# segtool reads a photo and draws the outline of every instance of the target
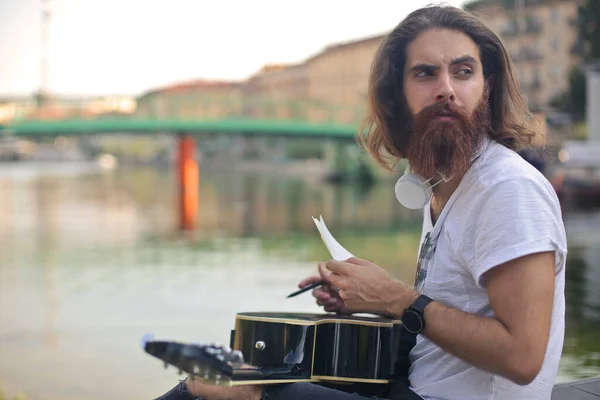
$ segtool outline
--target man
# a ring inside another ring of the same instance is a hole
[[[319,265],[319,275],[301,281],[300,288],[324,278],[327,284],[313,291],[319,305],[332,312],[370,312],[400,318],[417,340],[410,353],[410,391],[394,388],[388,397],[436,399],[549,399],[561,355],[564,333],[564,278],[566,241],[559,203],[548,181],[513,150],[528,144],[533,136],[532,117],[520,95],[509,56],[497,36],[474,16],[458,8],[431,6],[413,12],[390,33],[376,54],[369,83],[370,114],[361,140],[377,161],[388,168],[401,158],[408,159],[411,172],[417,174],[425,190],[431,180],[433,190],[424,207],[423,237],[415,286],[397,281],[372,262],[356,259]],[[237,398],[242,399],[356,399],[351,394],[311,384],[216,388],[191,378],[180,386],[194,395],[209,399]]]

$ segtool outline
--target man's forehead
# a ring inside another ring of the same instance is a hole
[[[480,55],[479,48],[469,36],[459,31],[444,29],[434,29],[425,32],[418,36],[409,45],[406,50],[407,62],[408,67],[421,63],[433,65],[449,64],[456,60],[468,60],[480,62]]]

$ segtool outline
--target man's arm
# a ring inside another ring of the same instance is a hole
[[[423,334],[443,349],[477,367],[503,376],[519,384],[528,384],[536,377],[542,365],[548,340],[554,299],[554,251],[549,251],[527,255],[494,267],[482,276],[494,314],[493,318],[479,316],[452,308],[436,301],[431,302],[424,310],[425,327]],[[332,285],[339,288],[339,296],[350,312],[373,312],[398,318],[420,295],[413,288],[392,278],[382,269],[369,261],[353,258],[343,262],[331,260],[325,265],[332,273],[327,277]]]
[[[477,367],[503,376],[518,384],[524,385],[530,383],[540,371],[544,358],[549,335],[554,298],[554,252],[545,252],[524,256],[496,267],[487,272],[484,276],[487,293],[496,318],[481,317],[452,308],[436,301],[430,303],[426,308],[424,314],[425,324],[424,335],[443,349]]]

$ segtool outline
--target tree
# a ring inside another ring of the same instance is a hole
[[[581,120],[585,118],[586,100],[586,80],[585,73],[580,67],[575,67],[570,71],[569,78],[569,88],[563,93],[559,95],[550,101],[550,105],[561,111],[571,114],[575,120]]]
[[[586,0],[580,6],[578,10],[577,23],[579,35],[583,43],[583,59],[584,63],[600,59],[600,1],[596,0]],[[585,117],[586,103],[586,81],[584,72],[580,71],[571,74],[570,85],[569,91],[573,105],[578,108],[576,114]]]
[[[585,61],[600,59],[600,2],[597,0],[587,0],[579,7],[577,20],[578,32],[585,44],[583,57]]]
[[[582,60],[584,64],[590,61],[600,59],[600,0],[585,0],[579,7],[576,22],[579,39],[573,47],[571,51],[582,56]],[[576,66],[571,71],[569,77],[569,90],[553,99],[550,104],[560,110],[572,114],[577,119],[581,119],[585,118],[586,103],[586,82],[585,73],[580,66]]]

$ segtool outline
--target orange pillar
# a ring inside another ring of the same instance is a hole
[[[188,135],[180,135],[178,142],[177,173],[179,194],[178,209],[179,207],[179,225],[181,230],[189,231],[194,229],[198,213],[198,205],[199,171],[195,155],[196,142],[194,138]]]

